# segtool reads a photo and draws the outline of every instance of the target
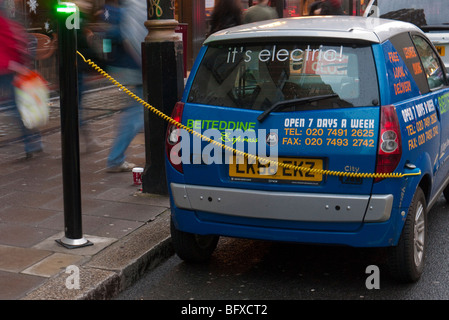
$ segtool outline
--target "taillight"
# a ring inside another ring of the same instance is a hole
[[[379,143],[376,167],[376,173],[392,173],[398,165],[402,155],[402,151],[400,129],[399,123],[395,107],[390,105],[388,106],[382,106],[381,109],[380,132],[379,137]],[[376,178],[375,183],[384,179],[382,178]]]
[[[183,173],[182,162],[179,160],[181,159],[180,148],[174,148],[174,146],[180,143],[180,129],[174,124],[169,124],[167,128],[166,137],[166,154],[170,163],[178,172]],[[172,112],[171,118],[175,120],[180,123],[182,119],[182,115],[184,106],[184,102],[177,102]]]

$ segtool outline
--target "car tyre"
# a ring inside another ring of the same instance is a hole
[[[212,235],[200,235],[181,231],[177,229],[174,225],[173,221],[171,221],[171,236],[174,249],[177,255],[183,260],[187,262],[196,263],[200,263],[208,261],[216,247],[220,236]]]
[[[390,249],[390,255],[388,261],[392,275],[401,282],[409,283],[418,281],[423,272],[427,235],[427,210],[426,199],[422,189],[418,187],[416,191],[409,209],[405,223],[397,246]]]

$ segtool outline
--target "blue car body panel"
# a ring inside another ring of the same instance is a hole
[[[219,190],[230,188],[241,192],[260,191],[281,195],[297,193],[315,195],[326,194],[360,196],[367,195],[366,206],[360,221],[301,221],[276,219],[276,212],[269,218],[225,214],[198,209],[189,210],[190,203],[181,208],[174,198],[174,189],[169,188],[172,217],[175,227],[183,231],[198,234],[211,234],[235,237],[296,242],[346,245],[358,247],[380,247],[397,245],[409,207],[416,189],[425,181],[428,186],[427,199],[430,204],[439,195],[447,183],[449,134],[447,109],[449,105],[449,88],[422,94],[406,65],[389,40],[378,44],[371,44],[378,80],[380,101],[374,106],[365,106],[330,110],[282,111],[272,112],[262,123],[256,120],[262,111],[256,110],[224,107],[189,102],[189,94],[199,66],[207,50],[207,46],[202,46],[187,82],[182,101],[184,105],[181,123],[202,134],[211,134],[211,138],[231,146],[237,146],[228,139],[226,129],[242,128],[241,136],[245,149],[269,156],[270,150],[260,136],[252,135],[253,132],[274,133],[278,138],[278,157],[317,159],[323,160],[323,169],[343,173],[373,173],[376,169],[380,124],[380,106],[391,105],[395,107],[401,130],[402,157],[394,172],[401,173],[421,171],[421,175],[414,175],[402,178],[390,178],[374,183],[372,178],[356,178],[352,181],[337,175],[325,175],[322,180],[303,183],[292,183],[283,181],[232,179],[229,173],[229,165],[225,163],[229,156],[224,150],[189,134],[189,143],[182,151],[190,156],[184,159],[182,173],[175,170],[166,158],[168,186],[180,185],[197,186]],[[365,216],[370,210],[368,202],[376,195],[392,195],[392,204],[385,221],[367,222]],[[252,204],[242,203],[242,208],[249,208]]]

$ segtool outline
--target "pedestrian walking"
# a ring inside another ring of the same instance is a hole
[[[2,4],[0,1],[0,87],[0,91],[6,93],[12,107],[13,116],[16,120],[22,134],[22,138],[25,148],[26,159],[30,158],[35,154],[43,151],[43,147],[40,132],[36,130],[31,130],[25,127],[16,103],[16,98],[13,83],[16,73],[21,72],[30,64],[30,60],[28,48],[28,43],[29,39],[25,30],[19,23],[8,18],[3,10]]]
[[[321,6],[325,0],[320,0],[313,2],[309,7],[309,14],[307,14],[311,16],[316,15],[320,15],[321,13]]]
[[[249,23],[259,21],[274,19],[278,18],[278,15],[275,9],[270,6],[269,5],[269,0],[259,0],[257,4],[252,6],[244,13],[243,22],[245,23]]]
[[[93,136],[85,120],[84,119],[85,117],[83,105],[83,93],[85,90],[85,79],[91,69],[82,59],[79,55],[77,55],[78,63],[78,96],[79,118],[80,135],[84,141],[86,150],[86,152],[93,152],[99,150],[101,146],[97,138]],[[75,0],[74,2],[78,7],[80,11],[80,27],[77,31],[77,48],[83,55],[88,57],[94,55],[93,51],[88,39],[88,31],[87,26],[92,18],[93,4],[91,0]]]
[[[112,1],[106,4],[104,9],[106,14],[104,16],[110,24],[106,34],[106,38],[111,40],[111,57],[108,61],[107,71],[119,82],[125,86],[141,98],[143,97],[143,89],[141,63],[141,51],[136,49],[141,42],[144,41],[146,34],[144,24],[146,20],[146,10],[141,10],[146,8],[146,0],[127,0],[120,2],[120,5]],[[144,122],[144,107],[140,104],[130,97],[128,106],[121,111],[115,138],[112,144],[107,160],[107,172],[122,172],[131,171],[136,165],[132,163],[125,161],[126,157],[125,153],[128,147],[137,134],[143,130]],[[132,35],[128,34],[132,31]]]
[[[215,5],[211,16],[210,29],[209,35],[211,34],[224,29],[240,25],[242,22],[242,8],[240,0],[218,0]]]

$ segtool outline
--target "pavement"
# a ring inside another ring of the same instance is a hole
[[[93,245],[68,249],[56,242],[65,236],[60,123],[58,97],[50,99],[50,123],[42,129],[44,150],[30,159],[25,159],[23,143],[19,140],[20,134],[7,111],[0,111],[0,300],[94,300],[111,299],[130,286],[146,272],[154,268],[173,254],[169,229],[170,206],[168,196],[142,193],[141,186],[134,186],[132,172],[116,173],[107,173],[105,169],[107,155],[115,134],[115,126],[121,109],[129,98],[116,88],[108,86],[86,92],[82,98],[92,137],[98,140],[100,147],[94,151],[87,150],[84,138],[80,135],[80,153],[82,224],[83,237]],[[145,142],[143,132],[137,135],[127,150],[127,160],[143,167],[145,163]]]

